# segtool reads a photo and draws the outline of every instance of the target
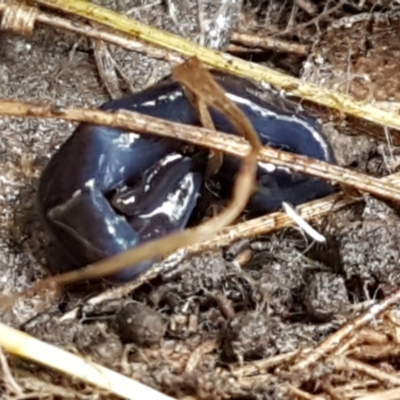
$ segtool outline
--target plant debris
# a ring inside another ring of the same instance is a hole
[[[328,240],[316,245],[281,212],[252,221],[244,221],[187,250],[175,268],[156,267],[152,275],[124,287],[111,288],[105,284],[84,283],[62,291],[49,288],[29,297],[22,298],[12,307],[2,311],[1,323],[17,329],[86,360],[88,365],[99,366],[130,380],[137,381],[174,398],[209,399],[245,398],[250,399],[397,399],[400,391],[398,356],[399,341],[400,224],[397,203],[352,193],[348,197],[336,196],[299,208],[300,216],[311,219],[314,228]],[[398,25],[400,6],[395,0],[319,2],[315,0],[271,1],[246,1],[240,13],[224,23],[233,32],[229,46],[225,36],[215,47],[226,46],[226,51],[327,89],[355,97],[366,110],[379,107],[385,116],[398,113]],[[182,54],[120,36],[95,24],[88,29],[85,21],[44,7],[21,31],[25,36],[10,31],[13,24],[2,22],[0,57],[0,89],[2,99],[56,105],[61,109],[98,106],[108,98],[108,92],[122,93],[140,89],[170,72],[170,67],[182,61]],[[1,132],[0,147],[0,253],[1,291],[4,296],[25,290],[38,280],[49,277],[46,254],[53,249],[37,218],[34,202],[38,178],[49,157],[72,132],[75,123],[58,120],[0,117]],[[300,105],[310,109],[321,119],[342,168],[357,172],[364,191],[369,188],[365,176],[396,191],[400,161],[397,131],[375,123],[381,116],[353,115],[311,103],[310,97]],[[125,394],[116,391],[112,394],[92,380],[86,383],[5,351],[0,352],[0,398],[112,399]],[[161,1],[98,1],[98,4],[157,27],[198,40],[210,22],[200,27],[199,8],[193,1],[169,0],[167,11]],[[117,68],[114,76],[98,72],[93,53],[97,49],[91,40],[102,40],[108,55]],[[203,19],[216,22],[227,13],[221,0],[221,8],[202,5]],[[241,243],[239,255],[229,249],[233,240],[250,239]],[[12,1],[1,0],[0,13]],[[129,397],[140,396],[139,392],[130,391]],[[230,25],[236,17],[240,20],[237,26]],[[103,80],[112,77],[110,87]],[[66,31],[68,24],[76,30]]]

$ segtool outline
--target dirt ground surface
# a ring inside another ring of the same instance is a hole
[[[373,304],[393,293],[400,284],[400,222],[397,208],[366,195],[363,200],[327,216],[313,227],[327,238],[327,245],[316,245],[298,229],[288,228],[274,234],[257,237],[228,249],[204,253],[183,261],[179,273],[163,276],[142,286],[126,297],[89,306],[86,299],[108,289],[108,285],[87,283],[62,291],[49,291],[24,299],[1,313],[1,321],[43,340],[83,356],[177,398],[222,399],[355,399],[373,393],[400,387],[398,313],[394,308],[350,338],[341,354],[323,359],[301,370],[290,368],[299,348],[309,351]],[[179,0],[162,1],[98,0],[98,4],[163,29],[198,40],[203,30],[203,42],[307,80],[385,107],[397,107],[400,97],[400,5],[398,1],[277,1],[273,0],[246,2],[239,14],[229,13],[215,42],[216,18],[221,11],[214,3]],[[95,62],[95,43],[90,39],[38,23],[32,36],[25,37],[9,32],[0,32],[0,97],[66,106],[96,106],[116,95],[131,90],[138,90],[168,74],[172,64],[141,53],[124,50],[113,45],[105,45],[120,72],[113,89],[108,91]],[[48,254],[56,253],[37,217],[35,199],[39,176],[51,156],[73,131],[75,124],[61,121],[0,117],[0,290],[4,295],[29,289],[33,282],[50,275]],[[325,132],[333,146],[339,164],[378,177],[396,172],[400,164],[400,150],[381,127],[373,127],[374,135],[358,121],[349,121],[320,109]],[[0,399],[109,399],[117,397],[34,363],[7,354],[0,360]],[[301,52],[281,51],[247,47],[235,39],[236,47],[227,45],[236,16],[239,22],[233,31],[303,45]],[[204,11],[199,19],[199,3]]]

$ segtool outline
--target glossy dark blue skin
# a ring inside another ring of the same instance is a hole
[[[195,206],[198,192],[203,182],[206,156],[180,157],[170,162],[156,164],[161,160],[168,160],[169,154],[181,150],[182,144],[176,141],[148,136],[141,136],[102,126],[82,124],[52,158],[40,179],[38,201],[40,214],[51,235],[76,265],[84,265],[113,255],[144,242],[184,228]],[[214,76],[232,100],[238,104],[252,123],[263,143],[325,161],[335,162],[330,147],[320,133],[319,124],[309,117],[298,115],[290,102],[272,96],[264,101],[251,94],[257,90],[249,81],[214,71]],[[307,177],[279,169],[259,167],[257,182],[257,189],[248,207],[257,215],[279,209],[283,200],[296,205],[331,193],[332,189],[328,184],[311,177]],[[102,110],[128,109],[171,121],[189,124],[199,124],[196,114],[182,92],[179,84],[168,78],[148,89],[125,98],[112,101],[102,106]],[[132,280],[150,267],[154,260],[150,260],[128,268],[112,277],[116,280]],[[226,156],[220,175],[231,182],[238,167],[238,160]],[[211,111],[216,129],[230,133],[235,133],[228,121],[219,113]],[[177,213],[161,207],[172,196],[182,206]],[[189,180],[191,184],[187,187],[181,185]]]

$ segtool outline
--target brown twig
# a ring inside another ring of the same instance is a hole
[[[98,40],[92,40],[94,52],[94,59],[96,64],[97,70],[103,84],[111,98],[114,99],[122,97],[122,92],[119,87],[118,80],[117,70],[117,66],[108,49],[104,41]]]
[[[232,367],[231,371],[235,377],[239,378],[244,376],[248,376],[265,373],[268,369],[273,368],[277,366],[282,366],[282,364],[288,364],[292,362],[300,352],[300,350],[296,350],[291,352],[282,354],[265,359],[249,362],[244,365],[240,365],[237,367]],[[309,348],[307,349],[303,349],[302,352],[304,354],[313,350]]]
[[[24,392],[20,385],[18,384],[13,375],[11,371],[5,355],[2,348],[0,346],[0,366],[3,372],[5,379],[6,382],[15,393],[18,396],[23,396]]]
[[[304,11],[310,15],[315,15],[317,11],[317,6],[309,0],[295,0],[296,4]]]
[[[92,26],[88,23],[84,23],[74,20],[72,21],[66,18],[57,16],[53,14],[44,12],[36,8],[32,8],[35,12],[35,22],[42,23],[53,27],[62,29],[94,39],[99,40],[116,45],[130,51],[134,51],[143,54],[145,54],[155,59],[162,60],[175,64],[181,63],[184,59],[184,58],[174,52],[165,50],[147,43],[139,41],[136,39],[120,33],[107,31],[103,28]],[[10,9],[10,5],[6,3],[0,3],[0,12]],[[10,27],[5,27],[10,31]]]
[[[334,365],[338,369],[352,372],[357,371],[368,375],[373,378],[390,385],[396,386],[400,386],[400,376],[383,371],[375,367],[353,359],[346,357],[333,358]]]
[[[203,342],[198,346],[194,349],[187,361],[185,368],[185,373],[189,374],[194,372],[198,364],[201,360],[204,355],[208,353],[212,352],[218,348],[218,344],[216,340],[214,339],[210,339],[212,340],[207,340]]]
[[[260,48],[251,48],[244,46],[233,44],[229,44],[228,49],[227,47],[227,52],[232,54],[237,53],[260,53],[264,52],[264,50]]]
[[[391,389],[380,391],[373,393],[357,397],[357,400],[398,400],[400,397],[400,388],[393,388],[395,389]]]
[[[357,333],[361,328],[365,326],[390,307],[400,301],[400,289],[390,296],[378,303],[374,305],[368,310],[360,316],[345,325],[318,345],[313,351],[294,365],[292,370],[303,370],[307,368],[318,361],[322,358],[327,356],[339,348],[348,337]]]
[[[91,110],[79,108],[71,109],[62,109],[49,106],[41,106],[25,102],[5,100],[0,100],[0,115],[33,117],[69,120],[79,122],[85,122],[115,127],[141,133],[148,133],[160,136],[173,138],[220,151],[233,156],[244,157],[248,154],[250,147],[248,143],[239,137],[177,123],[173,123],[134,112],[122,111],[111,113],[98,110]],[[293,171],[310,175],[337,183],[369,193],[380,198],[396,201],[400,201],[400,192],[397,185],[354,171],[307,157],[278,150],[265,146],[258,156],[258,160],[267,163],[272,163],[277,166],[288,168]]]
[[[313,395],[302,390],[292,385],[292,384],[287,383],[282,386],[287,390],[287,391],[293,395],[298,399],[313,400],[325,400],[325,398],[320,396]]]
[[[232,42],[243,45],[249,47],[256,47],[265,49],[270,50],[274,50],[280,52],[297,54],[302,56],[306,56],[309,54],[310,46],[308,45],[301,44],[287,41],[287,40],[280,39],[264,36],[261,37],[257,35],[241,33],[237,32],[233,32],[231,40]]]
[[[285,31],[278,33],[283,35],[295,32],[298,32],[307,27],[317,23],[325,19],[331,14],[335,12],[341,8],[346,2],[348,0],[339,0],[337,4],[336,4],[330,8],[325,10],[321,13],[310,20],[302,24],[297,25],[295,28],[286,29]]]

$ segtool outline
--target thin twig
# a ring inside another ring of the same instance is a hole
[[[1,345],[0,348],[0,361],[1,369],[3,370],[5,378],[5,381],[9,383],[9,385],[14,391],[16,395],[21,396],[22,396],[24,392],[21,387],[16,381],[11,371],[5,355],[3,351]]]
[[[317,11],[317,6],[309,0],[295,0],[296,4],[303,10],[310,15],[315,15]]]
[[[218,348],[218,344],[216,340],[215,339],[211,339],[203,342],[193,350],[188,359],[185,368],[185,373],[193,373],[204,355],[209,353],[212,352]]]
[[[281,39],[270,37],[263,35],[262,37],[258,35],[235,32],[233,32],[231,40],[235,43],[243,45],[249,47],[255,47],[287,53],[291,53],[296,54],[303,56],[307,56],[310,50],[310,46],[302,44],[291,42]]]
[[[74,20],[72,21],[64,17],[57,16],[53,14],[42,11],[38,11],[36,18],[36,21],[53,27],[62,29],[82,35],[86,37],[102,41],[119,46],[127,50],[145,54],[155,59],[162,60],[175,64],[179,64],[185,59],[176,53],[160,48],[150,44],[139,41],[135,38],[130,37],[117,32],[111,32],[104,29]],[[2,12],[11,5],[6,3],[0,3],[0,12]]]
[[[314,400],[325,400],[325,398],[320,396],[313,395],[302,390],[292,385],[292,384],[287,383],[282,386],[287,390],[287,391],[293,395],[295,395],[297,399]]]
[[[314,364],[322,358],[325,357],[337,349],[349,336],[357,333],[361,328],[365,326],[390,307],[400,301],[400,289],[390,296],[369,308],[365,313],[345,325],[318,345],[312,352],[293,366],[293,370],[303,370]]]
[[[70,120],[70,121],[83,122],[110,126],[140,133],[148,133],[160,136],[173,138],[243,158],[248,154],[250,147],[248,143],[239,137],[205,129],[167,121],[138,113],[121,110],[115,113],[108,113],[103,111],[78,108],[62,109],[49,106],[40,106],[30,103],[16,101],[0,100],[0,115],[33,117]],[[303,156],[278,150],[264,146],[257,159],[266,163],[272,163],[277,166],[288,168],[293,171],[310,175],[337,183],[369,193],[378,197],[400,202],[400,192],[395,184],[335,165]]]
[[[244,365],[240,365],[237,367],[232,367],[231,371],[235,377],[239,378],[244,376],[248,376],[265,373],[268,369],[272,368],[293,362],[297,355],[299,354],[300,350],[296,350],[291,352],[282,354],[265,359],[249,362]],[[311,347],[306,349],[302,349],[302,354],[312,351]]]
[[[400,388],[393,388],[395,389],[390,389],[376,392],[362,396],[356,398],[356,400],[398,400],[400,397]]]
[[[400,386],[400,376],[383,371],[375,367],[353,359],[346,357],[339,357],[333,359],[335,367],[341,370],[352,371],[350,372],[358,371],[362,373],[366,374],[386,384],[396,386]]]
[[[329,9],[328,9],[316,16],[310,20],[291,29],[288,29],[281,33],[282,34],[287,34],[300,31],[301,30],[307,27],[317,23],[325,19],[331,14],[338,10],[345,4],[347,0],[339,0],[339,2]]]
[[[350,97],[313,84],[307,83],[293,77],[221,52],[203,47],[186,39],[141,23],[111,10],[97,6],[84,0],[36,0],[39,4],[90,19],[136,38],[179,53],[183,56],[197,56],[201,61],[218,69],[259,81],[263,81],[294,94],[302,98],[329,108],[338,110],[346,114],[371,121],[382,125],[400,129],[400,119],[398,115],[384,111],[370,104],[356,100]],[[338,5],[342,5],[345,1],[341,0]],[[330,12],[338,6],[334,6]]]

